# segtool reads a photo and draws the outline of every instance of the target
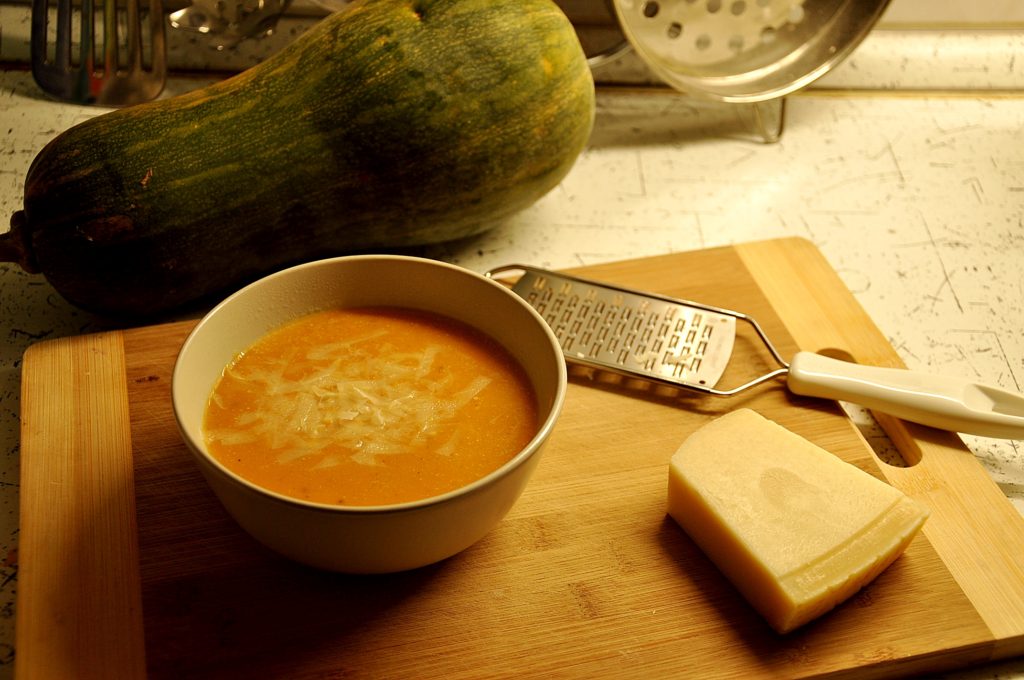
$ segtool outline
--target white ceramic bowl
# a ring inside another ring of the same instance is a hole
[[[200,321],[182,346],[173,372],[172,401],[179,430],[214,493],[243,529],[270,548],[294,560],[324,569],[354,573],[380,573],[411,569],[448,558],[478,541],[505,515],[522,492],[559,415],[566,391],[566,367],[558,342],[542,318],[520,298],[499,283],[459,267],[421,258],[379,255],[365,255],[322,260],[287,269],[253,283],[224,300]],[[368,507],[326,505],[298,500],[261,488],[225,468],[207,452],[202,431],[203,412],[214,384],[233,357],[269,331],[297,317],[324,308],[370,305],[402,306],[443,314],[482,330],[505,346],[524,368],[536,392],[540,426],[532,441],[500,469],[460,489],[421,501]]]

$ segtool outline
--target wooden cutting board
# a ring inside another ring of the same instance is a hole
[[[174,429],[169,379],[176,353],[193,321],[40,342],[28,350],[23,364],[21,522],[16,658],[18,678],[239,678],[728,677],[887,676],[942,669],[1024,654],[1024,522],[957,436],[878,416],[909,465],[896,467],[880,462],[836,403],[792,397],[778,381],[731,398],[672,394],[641,383],[575,375],[562,418],[524,495],[506,518],[483,541],[443,563],[404,574],[361,577],[322,573],[287,562],[259,546],[231,522],[204,483]],[[905,555],[855,598],[818,621],[786,637],[774,634],[664,512],[668,459],[686,435],[709,419],[741,406],[750,407],[902,489],[932,509],[931,518]],[[758,320],[786,357],[799,349],[837,351],[863,363],[900,367],[899,358],[815,248],[805,240],[784,239],[576,269],[589,277],[747,312]],[[739,336],[724,386],[759,373],[771,363],[761,345],[748,334]]]

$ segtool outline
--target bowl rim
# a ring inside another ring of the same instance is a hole
[[[171,378],[171,400],[175,424],[183,441],[192,455],[247,491],[281,505],[333,515],[380,515],[406,513],[441,504],[458,497],[475,495],[516,470],[533,457],[548,439],[559,418],[567,391],[568,373],[560,343],[549,325],[531,305],[498,281],[461,266],[425,257],[388,254],[360,254],[317,259],[282,269],[257,279],[228,295],[202,316],[184,340],[176,356]],[[398,503],[359,506],[333,504],[303,500],[277,492],[254,483],[225,466],[207,451],[202,442],[196,442],[183,424],[177,389],[183,356],[213,317],[255,288],[265,286],[268,281],[292,275],[298,270],[344,264],[348,262],[369,260],[403,261],[445,268],[498,289],[536,321],[560,360],[555,362],[558,373],[552,405],[530,441],[501,466],[467,484],[443,493],[415,500]]]

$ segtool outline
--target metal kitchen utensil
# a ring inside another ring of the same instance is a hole
[[[1024,439],[1024,395],[956,378],[924,374],[907,370],[864,366],[801,350],[787,363],[755,320],[738,312],[580,278],[525,265],[513,264],[486,271],[488,278],[514,271],[522,273],[511,289],[530,304],[547,322],[558,339],[567,362],[657,383],[726,397],[784,375],[788,388],[794,394],[848,401],[910,421],[942,429],[990,437]],[[719,388],[718,383],[731,357],[739,321],[748,324],[764,344],[779,367],[731,388]]]
[[[776,98],[797,90],[824,74],[849,54],[873,26],[888,4],[888,0],[613,0],[621,29],[636,52],[658,76],[680,91],[721,101],[752,102]]]
[[[173,28],[196,32],[210,36],[211,46],[219,50],[234,48],[244,40],[262,38],[272,34],[280,18],[291,4],[290,0],[199,0],[194,0],[190,6],[169,14],[169,20]]]
[[[33,0],[31,14],[31,61],[34,80],[46,93],[66,101],[107,106],[126,106],[154,99],[163,90],[166,80],[166,55],[165,22],[161,0],[103,0],[100,6],[93,0]],[[55,31],[49,31],[52,19],[55,24]]]
[[[586,53],[588,66],[592,69],[597,69],[607,64],[615,61],[632,49],[629,41],[624,34],[618,31],[619,35],[615,41],[608,45],[596,51]],[[604,0],[602,4],[608,17],[613,22],[617,21],[615,20],[616,11],[614,7],[613,0]]]

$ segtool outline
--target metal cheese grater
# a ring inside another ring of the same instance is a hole
[[[487,272],[487,276],[514,271],[523,273],[511,289],[526,301],[545,319],[559,341],[567,362],[719,395],[729,395],[784,373],[786,365],[754,320],[740,313],[691,302],[587,280],[524,265],[508,265]],[[722,390],[716,387],[731,358],[738,320],[751,324],[782,368],[735,388]]]
[[[934,427],[982,436],[1024,439],[1024,395],[954,377],[930,375],[897,368],[865,366],[801,350],[787,364],[754,319],[742,313],[584,279],[525,265],[506,265],[484,273],[489,277],[508,272],[522,272],[511,289],[542,316],[559,342],[567,362],[667,385],[718,395],[731,395],[779,376],[786,376],[786,386],[793,394],[849,401],[905,419]],[[735,388],[716,387],[732,355],[739,320],[750,325],[780,366]]]

